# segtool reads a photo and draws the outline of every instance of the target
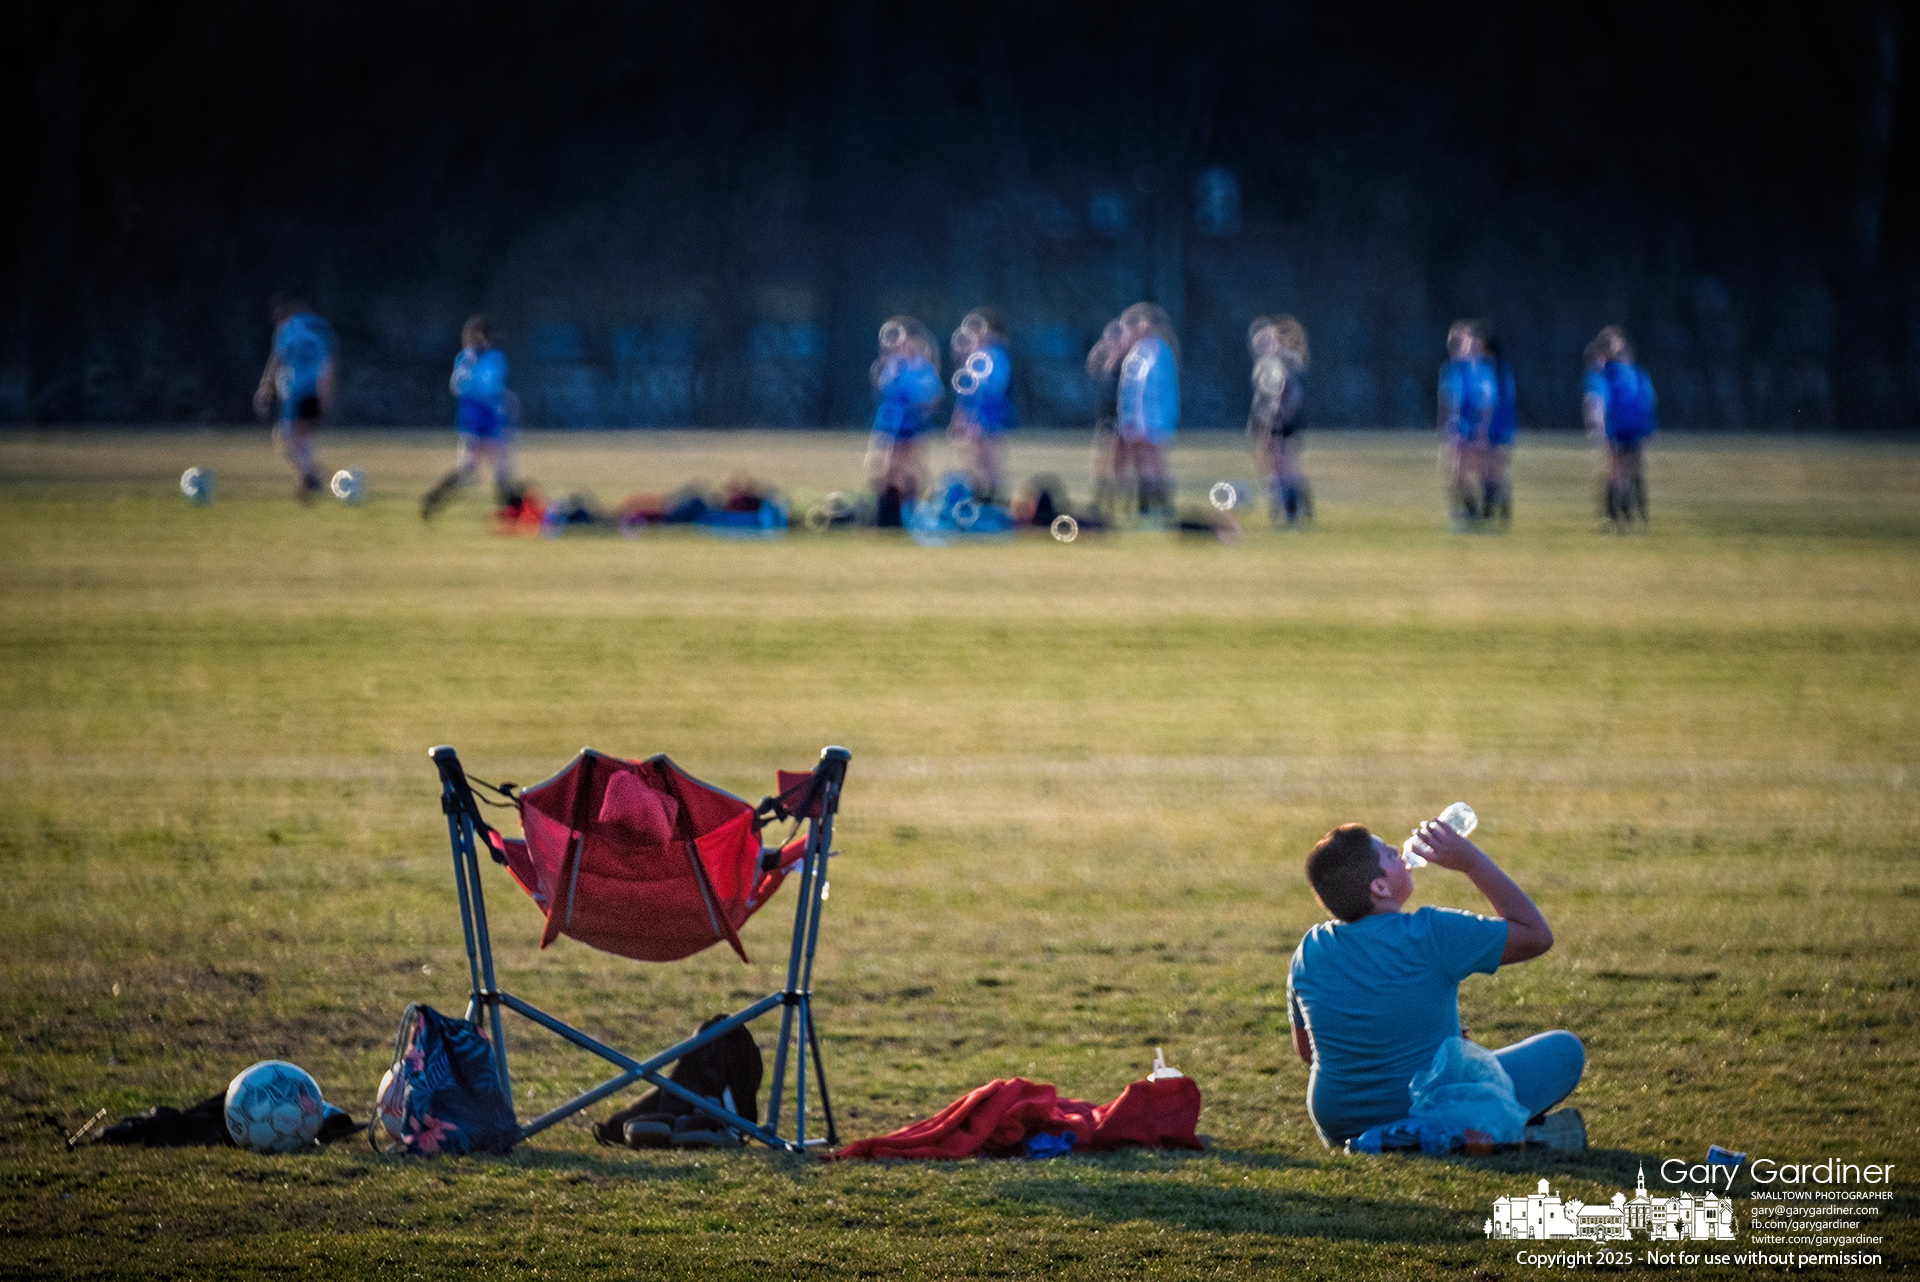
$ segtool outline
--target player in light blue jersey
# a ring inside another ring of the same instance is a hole
[[[1644,527],[1649,517],[1644,469],[1644,445],[1657,429],[1655,392],[1649,376],[1635,363],[1633,347],[1622,328],[1609,325],[1602,329],[1586,350],[1587,369],[1584,382],[1583,417],[1590,437],[1603,444],[1607,454],[1607,474],[1604,486],[1604,511],[1616,530],[1628,527],[1636,513]]]
[[[335,338],[331,327],[312,311],[305,298],[289,294],[277,298],[273,308],[274,330],[269,357],[254,395],[253,406],[260,418],[275,417],[274,440],[297,473],[296,498],[307,504],[322,489],[321,467],[314,456],[311,439],[312,430],[333,411],[336,385]]]
[[[977,501],[988,503],[1001,501],[1004,476],[1004,434],[1014,426],[1014,411],[1010,393],[1010,363],[1005,325],[995,309],[981,308],[967,314],[952,336],[950,345],[956,365],[951,382],[957,398],[948,433],[960,443],[966,455]]]
[[[866,461],[868,479],[877,496],[876,524],[886,527],[902,525],[902,506],[917,499],[921,488],[920,436],[926,432],[945,394],[934,339],[924,324],[909,315],[890,318],[879,330],[879,353],[869,372],[878,399]]]
[[[1447,338],[1448,360],[1440,369],[1438,390],[1438,422],[1442,463],[1447,479],[1455,531],[1469,531],[1483,515],[1480,495],[1474,493],[1481,457],[1489,442],[1499,393],[1495,370],[1482,351],[1481,329],[1474,321],[1458,320],[1451,326]]]
[[[421,500],[421,517],[426,520],[459,488],[470,483],[483,460],[492,462],[497,507],[510,503],[514,490],[512,451],[517,402],[508,388],[508,363],[497,347],[492,317],[483,313],[472,316],[462,329],[462,349],[454,364],[449,389],[456,399],[457,463]]]
[[[1172,519],[1173,483],[1167,453],[1177,433],[1181,413],[1177,339],[1167,313],[1159,305],[1144,302],[1131,305],[1120,317],[1130,343],[1121,364],[1117,395],[1116,476],[1131,470],[1136,477],[1139,511],[1144,515],[1158,514],[1162,519]]]

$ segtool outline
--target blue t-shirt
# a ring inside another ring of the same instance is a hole
[[[1425,907],[1410,913],[1377,913],[1355,922],[1328,921],[1312,927],[1295,950],[1289,974],[1289,1006],[1292,1023],[1309,1031],[1313,1049],[1308,1109],[1324,1143],[1337,1144],[1373,1126],[1406,1118],[1411,1104],[1409,1081],[1428,1067],[1442,1040],[1460,1034],[1457,985],[1470,974],[1496,971],[1509,934],[1506,921],[1446,908]]]
[[[1009,392],[1010,378],[1010,360],[1004,347],[991,343],[978,346],[955,373],[956,383],[963,383],[961,372],[972,372],[977,380],[970,392],[960,392],[956,386],[957,412],[969,418],[985,432],[999,433],[1013,426],[1014,416]],[[986,372],[979,374],[980,356],[985,356]]]
[[[1158,335],[1148,334],[1137,342],[1122,362],[1118,394],[1118,431],[1124,439],[1167,445],[1175,438],[1180,418],[1180,398],[1178,364],[1171,347]]]
[[[1489,429],[1489,441],[1491,445],[1504,447],[1513,444],[1517,433],[1517,394],[1511,367],[1504,361],[1494,362],[1496,389],[1496,399]]]
[[[508,366],[503,354],[493,349],[481,351],[466,347],[457,357],[449,387],[457,399],[457,427],[461,432],[480,437],[497,437],[507,426],[506,402]]]
[[[301,400],[317,395],[320,376],[331,356],[334,342],[331,326],[312,312],[299,312],[288,317],[276,327],[272,341],[272,352],[276,362],[275,389],[282,406],[283,417],[290,417]]]
[[[1497,407],[1499,389],[1495,371],[1491,363],[1483,359],[1448,360],[1441,368],[1438,392],[1440,403],[1445,413],[1446,430],[1453,439],[1462,442],[1484,440],[1484,426]]]
[[[1610,444],[1623,447],[1637,445],[1656,431],[1656,398],[1650,378],[1635,364],[1610,360],[1599,369],[1590,369],[1585,376],[1585,392],[1600,398],[1604,408],[1605,433]]]
[[[908,440],[927,429],[932,412],[939,404],[944,394],[938,370],[929,362],[918,355],[896,354],[886,359],[876,380],[879,400],[873,423],[874,430],[891,436],[898,440]]]

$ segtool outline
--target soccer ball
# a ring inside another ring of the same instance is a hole
[[[300,1067],[277,1059],[254,1064],[233,1078],[226,1092],[224,1114],[228,1132],[238,1147],[261,1153],[284,1153],[313,1142],[324,1120],[324,1102],[315,1080]]]
[[[212,469],[197,466],[188,468],[182,475],[179,483],[182,494],[194,505],[199,506],[209,505],[213,500],[216,477]]]
[[[366,481],[364,473],[356,469],[341,469],[331,477],[330,488],[334,496],[350,506],[357,506],[364,502],[366,490]]]

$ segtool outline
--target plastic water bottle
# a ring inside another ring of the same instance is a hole
[[[1462,837],[1470,835],[1477,826],[1477,814],[1464,802],[1457,801],[1446,807],[1436,819]],[[1401,852],[1403,863],[1410,870],[1426,866],[1428,861],[1413,851],[1414,838],[1410,837],[1404,844]]]
[[[1184,1074],[1169,1066],[1165,1061],[1162,1047],[1157,1047],[1152,1068],[1148,1080],[1152,1081],[1170,1078],[1180,1078]]]

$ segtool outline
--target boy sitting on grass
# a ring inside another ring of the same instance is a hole
[[[1553,934],[1532,900],[1478,847],[1443,824],[1431,820],[1415,830],[1414,850],[1431,864],[1465,873],[1497,914],[1491,918],[1445,907],[1402,911],[1415,886],[1399,851],[1355,823],[1336,828],[1315,846],[1306,863],[1306,875],[1320,904],[1335,918],[1308,931],[1293,955],[1289,978],[1289,1005],[1295,1049],[1312,1068],[1308,1093],[1309,1113],[1329,1148],[1410,1113],[1410,1079],[1427,1069],[1444,1039],[1467,1034],[1461,1025],[1456,990],[1464,977],[1542,956],[1552,946]],[[1535,1120],[1574,1089],[1584,1069],[1584,1045],[1569,1031],[1545,1032],[1494,1052],[1513,1081],[1517,1099]]]

